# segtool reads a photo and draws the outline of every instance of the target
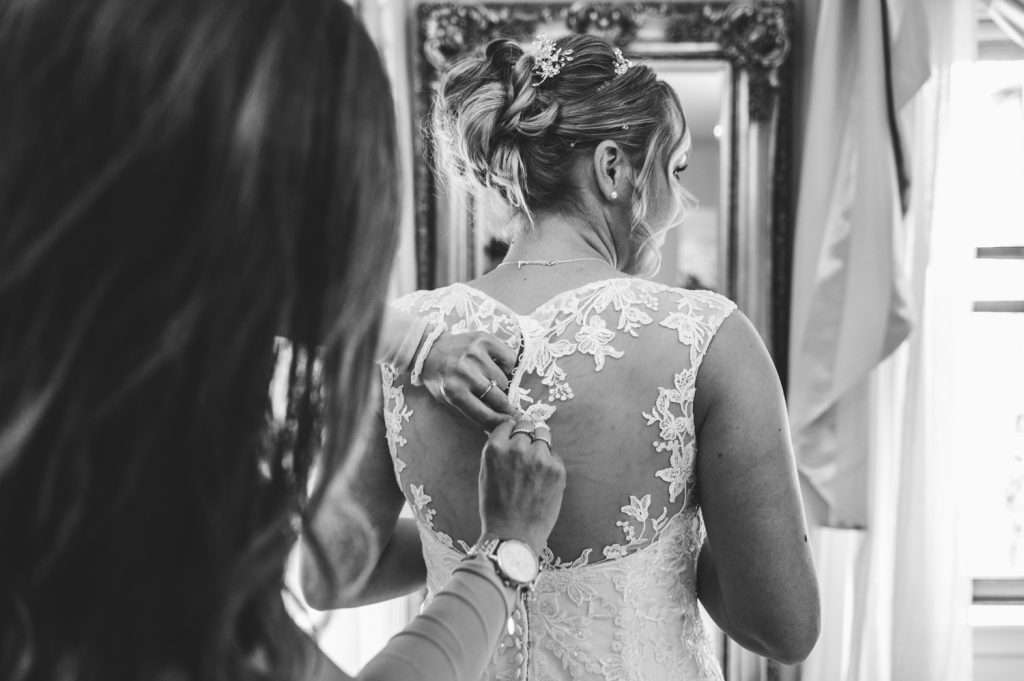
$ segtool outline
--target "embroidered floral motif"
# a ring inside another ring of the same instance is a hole
[[[638,307],[630,306],[623,308],[619,317],[618,328],[623,331],[634,337],[639,337],[638,331],[641,327],[652,323],[653,319],[648,314]]]
[[[574,395],[565,373],[558,365],[558,359],[580,352],[594,356],[595,370],[601,371],[607,358],[622,358],[623,352],[610,345],[615,337],[615,332],[607,328],[607,323],[600,315],[610,306],[620,313],[617,329],[637,338],[639,328],[653,323],[653,319],[645,310],[655,311],[659,308],[655,291],[658,285],[627,278],[618,278],[583,287],[553,299],[536,310],[534,315],[519,317],[524,345],[523,373],[539,375],[542,384],[548,387],[548,402],[571,400]],[[513,404],[522,407],[517,400],[528,396],[524,390],[520,392],[514,378],[509,397]],[[573,338],[574,343],[562,337],[573,323],[579,327]]]
[[[588,564],[590,554],[593,552],[591,548],[584,549],[580,556],[568,563],[564,563],[561,559],[555,556],[549,547],[544,547],[541,554],[541,563],[544,568],[553,570],[562,569],[573,569],[581,567]]]
[[[693,415],[693,402],[696,390],[696,377],[705,352],[715,332],[725,317],[735,306],[698,291],[696,296],[680,296],[677,304],[678,312],[670,312],[660,326],[677,330],[679,342],[689,347],[690,367],[673,375],[673,388],[660,388],[654,410],[642,413],[648,425],[658,424],[660,439],[652,443],[657,452],[670,452],[669,467],[657,471],[655,475],[669,484],[669,499],[671,503],[694,486],[693,467],[696,449]]]
[[[390,365],[382,364],[382,387],[384,402],[384,419],[386,427],[386,436],[389,449],[392,455],[397,475],[405,468],[405,464],[397,455],[397,450],[407,444],[407,440],[401,434],[402,424],[409,421],[414,412],[406,406],[402,388],[394,386],[396,372]]]
[[[555,412],[555,406],[542,403],[537,403],[528,407],[522,415],[523,419],[531,421],[535,426],[544,424]]]
[[[692,443],[684,446],[684,451],[672,451],[670,458],[670,467],[655,472],[657,477],[669,483],[669,497],[670,503],[674,503],[677,498],[686,488],[689,483],[693,457]]]
[[[429,509],[428,504],[433,498],[423,492],[423,485],[409,485],[409,489],[412,497],[412,504],[421,517],[428,526],[432,524],[431,520],[436,512],[434,509]]]
[[[609,344],[616,334],[608,329],[605,322],[600,316],[592,316],[587,320],[579,331],[574,335],[579,344],[578,348],[580,351],[593,356],[595,363],[595,370],[599,371],[603,368],[606,356],[621,358],[624,352],[611,347]]]
[[[646,523],[651,499],[649,494],[640,499],[631,495],[629,504],[621,508],[621,512],[641,523]]]
[[[628,519],[617,521],[616,525],[621,528],[625,536],[626,545],[614,544],[604,548],[603,553],[606,558],[613,559],[624,557],[632,549],[636,549],[653,541],[657,538],[666,522],[668,515],[668,509],[664,506],[660,515],[654,519],[649,519],[649,509],[652,495],[648,494],[639,499],[631,495],[629,504],[621,508],[620,512],[626,515]],[[652,531],[648,536],[648,529]]]
[[[447,547],[454,547],[454,542],[450,536],[434,529],[433,519],[436,514],[436,509],[431,508],[429,504],[432,500],[432,497],[424,492],[423,485],[418,485],[410,484],[408,487],[410,500],[415,512],[417,519],[423,526],[432,531],[438,540]]]
[[[542,384],[548,386],[548,401],[571,399],[575,395],[566,379],[566,374],[557,364],[557,359],[573,354],[577,346],[563,339],[552,343],[547,340],[548,332],[537,320],[523,317],[521,324],[523,343],[523,355],[521,363],[521,374],[513,378],[510,388],[509,397],[513,405],[522,410],[524,404],[529,404],[534,402],[527,389],[521,387],[520,382],[523,376],[531,374],[539,376]]]

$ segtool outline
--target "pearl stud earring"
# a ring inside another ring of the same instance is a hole
[[[616,200],[618,197],[618,196],[617,192],[613,190],[610,195],[610,196],[612,200]]]

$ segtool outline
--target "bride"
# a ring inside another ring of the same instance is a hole
[[[657,270],[665,231],[679,223],[690,199],[680,184],[691,142],[677,96],[647,66],[632,64],[598,37],[572,36],[553,42],[541,39],[535,56],[504,39],[456,63],[440,82],[434,127],[446,173],[497,192],[517,213],[522,225],[502,265],[475,281],[412,294],[394,304],[441,333],[491,332],[518,354],[507,380],[487,382],[482,371],[475,392],[485,402],[506,395],[520,415],[514,434],[550,444],[565,462],[567,482],[559,518],[549,538],[511,536],[494,527],[481,537],[477,497],[479,454],[487,436],[481,429],[431,398],[416,371],[383,370],[383,408],[380,431],[351,477],[374,540],[360,543],[374,568],[364,579],[359,597],[332,594],[330,576],[306,568],[303,585],[314,608],[346,607],[397,596],[426,586],[429,599],[460,564],[498,572],[514,600],[507,627],[484,678],[538,680],[721,679],[698,609],[698,600],[727,635],[754,652],[788,664],[804,659],[818,638],[819,600],[780,385],[772,363],[755,329],[730,300],[714,293],[673,288],[643,279]],[[353,544],[337,543],[329,556],[339,573],[352,562]],[[320,526],[338,524],[326,502]],[[398,518],[407,502],[415,519]]]

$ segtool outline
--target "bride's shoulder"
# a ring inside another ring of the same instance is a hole
[[[409,314],[418,315],[436,307],[440,301],[458,292],[458,286],[454,284],[434,289],[420,289],[404,295],[390,302],[391,307]]]
[[[656,297],[663,306],[667,306],[668,310],[687,313],[692,316],[705,317],[718,317],[723,320],[731,314],[737,307],[734,302],[725,296],[710,290],[688,289],[669,285],[641,278],[633,278],[629,280],[633,288],[637,289],[639,293]]]

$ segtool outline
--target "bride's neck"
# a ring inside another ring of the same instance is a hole
[[[514,240],[505,259],[506,261],[523,260],[556,260],[576,258],[600,258],[616,268],[623,262],[622,257],[617,251],[610,230],[591,224],[583,219],[558,215],[537,216],[534,226],[523,230]]]

